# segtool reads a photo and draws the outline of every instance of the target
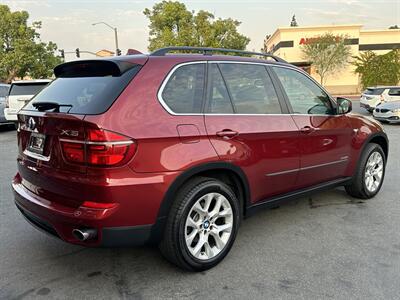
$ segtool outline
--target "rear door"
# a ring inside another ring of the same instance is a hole
[[[280,94],[275,88],[264,64],[227,62],[212,62],[208,63],[208,83],[205,112],[205,123],[210,140],[221,160],[229,162],[241,167],[247,175],[252,195],[252,202],[259,201],[274,195],[290,191],[296,181],[299,165],[299,157],[298,144],[299,132],[292,118],[287,112],[287,107],[279,100]]]
[[[305,187],[342,177],[345,173],[349,160],[351,148],[351,142],[353,131],[346,115],[337,115],[334,108],[331,100],[327,93],[322,89],[311,79],[302,72],[293,68],[274,66],[272,68],[280,82],[291,110],[293,119],[301,133],[300,145],[301,157],[301,163],[297,186],[300,187]]]

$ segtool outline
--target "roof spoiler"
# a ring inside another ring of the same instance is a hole
[[[54,73],[57,78],[62,77],[93,77],[116,76],[120,76],[124,73],[132,68],[137,65],[133,63],[124,61],[106,60],[79,60],[60,64],[54,68]]]

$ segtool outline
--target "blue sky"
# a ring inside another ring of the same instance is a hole
[[[31,21],[42,20],[41,38],[45,41],[52,40],[68,52],[78,47],[83,50],[96,51],[102,49],[114,50],[114,40],[113,31],[102,25],[92,26],[91,24],[98,21],[104,21],[118,28],[119,33],[120,47],[124,53],[127,48],[133,48],[143,51],[147,51],[148,37],[148,22],[142,12],[145,8],[150,7],[157,1],[111,0],[92,1],[78,0],[63,1],[57,0],[2,0],[1,3],[9,5],[12,10],[26,10],[30,13]],[[226,18],[231,17],[242,22],[239,31],[252,39],[248,46],[248,50],[259,50],[262,46],[265,35],[274,32],[277,27],[289,25],[292,15],[295,14],[299,25],[346,24],[352,23],[363,24],[366,29],[377,29],[386,28],[394,24],[400,25],[400,0],[336,0],[314,1],[244,1],[232,0],[194,1],[180,1],[186,4],[188,9],[197,11],[201,9],[214,13],[216,17]]]

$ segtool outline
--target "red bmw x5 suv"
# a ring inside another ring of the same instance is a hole
[[[343,185],[351,196],[367,199],[376,195],[382,186],[388,152],[388,139],[381,126],[375,121],[351,113],[351,101],[342,98],[334,99],[305,72],[273,55],[222,49],[182,47],[171,47],[158,50],[149,55],[136,55],[94,60],[82,60],[61,64],[54,69],[56,78],[21,110],[18,117],[18,172],[13,181],[16,206],[32,225],[68,242],[86,246],[123,246],[149,243],[158,244],[164,256],[176,265],[189,270],[203,270],[213,267],[224,258],[232,246],[242,218],[250,215],[259,208],[275,206],[280,202],[312,192]],[[250,58],[251,54],[265,57],[265,59]],[[243,56],[222,55],[236,53]]]

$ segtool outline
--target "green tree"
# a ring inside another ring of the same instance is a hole
[[[40,40],[40,35],[38,31],[41,27],[41,22],[33,22],[31,26],[26,25],[29,17],[28,11],[19,11],[11,12],[7,5],[0,5],[0,81],[9,82],[16,77],[22,78],[29,75],[33,78],[44,78],[51,77],[54,66],[60,63],[61,59],[54,54],[57,49],[56,43],[51,42],[45,43]]]
[[[329,74],[340,71],[342,69],[347,65],[351,56],[351,48],[345,42],[345,36],[335,36],[329,32],[318,37],[306,40],[305,44],[301,46],[304,58],[312,63],[320,77],[320,81],[323,86],[325,84],[326,78]]]
[[[215,19],[215,16],[209,12],[201,10],[197,13],[187,10],[185,4],[175,1],[163,1],[156,4],[150,9],[145,9],[143,13],[150,21],[149,30],[149,50],[152,51],[156,49],[168,46],[190,46],[230,48],[244,50],[251,39],[239,33],[237,29],[241,22],[230,18],[226,19]]]
[[[400,49],[396,49],[382,55],[378,55],[371,51],[367,51],[354,58],[353,64],[356,68],[354,72],[360,74],[361,84],[364,89],[369,86],[386,85],[397,85],[400,81]]]

